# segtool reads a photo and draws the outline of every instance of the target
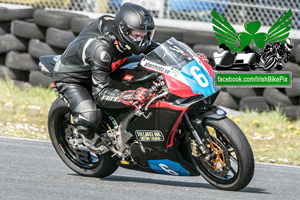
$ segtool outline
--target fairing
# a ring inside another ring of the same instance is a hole
[[[163,74],[166,83],[171,93],[180,97],[185,98],[201,94],[206,97],[210,96],[216,92],[216,91],[213,85],[213,80],[209,70],[207,69],[208,65],[199,59],[195,53],[186,45],[177,41],[176,39],[172,38],[165,42],[148,54],[145,57],[141,62],[142,66],[147,69],[153,71]]]

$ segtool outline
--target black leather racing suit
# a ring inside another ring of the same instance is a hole
[[[121,102],[120,97],[123,91],[111,87],[110,73],[117,69],[128,57],[132,55],[129,51],[125,51],[120,48],[112,31],[113,22],[114,18],[105,14],[91,23],[71,42],[55,66],[53,76],[53,80],[60,94],[64,95],[70,106],[78,132],[84,135],[91,140],[94,136],[95,127],[97,128],[101,120],[101,111],[97,108],[96,104],[101,107],[116,108],[127,107]],[[158,46],[153,40],[149,46],[144,53],[149,52]]]

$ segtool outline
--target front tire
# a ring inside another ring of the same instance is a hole
[[[211,184],[220,189],[235,191],[240,190],[249,184],[254,174],[254,159],[252,150],[246,137],[237,125],[233,121],[228,118],[214,119],[206,118],[208,119],[203,120],[202,125],[198,123],[193,122],[194,127],[199,131],[199,126],[202,126],[207,134],[209,133],[208,137],[210,141],[208,148],[211,152],[214,151],[215,158],[206,161],[205,156],[193,157],[193,161],[202,176]],[[189,138],[193,139],[192,134]],[[190,150],[192,154],[191,148]]]
[[[64,101],[59,98],[57,98],[52,105],[49,112],[48,119],[48,128],[51,141],[56,151],[65,164],[71,169],[77,173],[84,176],[96,177],[103,178],[110,175],[115,172],[118,167],[116,163],[116,157],[111,157],[112,153],[110,152],[106,153],[102,155],[98,155],[89,151],[76,150],[72,148],[68,140],[72,136],[73,132],[73,125],[70,119],[70,114],[71,110]]]

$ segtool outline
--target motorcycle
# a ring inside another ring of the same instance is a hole
[[[102,140],[99,150],[95,152],[84,145],[82,139],[76,130],[71,111],[62,96],[57,98],[51,106],[48,117],[48,129],[53,146],[60,157],[68,167],[80,175],[103,178],[112,174],[119,167],[147,172],[179,176],[202,176],[211,184],[219,189],[236,191],[246,187],[252,179],[254,171],[254,161],[252,149],[242,131],[233,121],[226,117],[226,112],[213,104],[219,93],[220,89],[214,87],[210,65],[197,56],[188,46],[171,38],[143,57],[141,61],[120,67],[111,76],[114,87],[121,89],[135,89],[139,87],[147,87],[155,95],[150,101],[143,105],[135,102],[133,106],[126,109],[113,109],[101,108],[103,116],[97,131]],[[53,68],[59,56],[44,56],[39,59],[42,72],[48,76],[52,76]]]

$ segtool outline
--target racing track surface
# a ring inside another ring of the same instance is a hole
[[[83,177],[78,175],[69,169],[60,159],[53,148],[50,142],[17,139],[0,137],[0,199],[5,199],[9,200],[18,199],[31,200],[35,199],[39,200],[54,199],[82,199],[86,200],[93,199],[137,199],[141,200],[148,199],[170,199],[174,200],[199,199],[208,199],[217,200],[221,199],[244,200],[257,200],[261,199],[266,200],[296,200],[300,199],[300,167],[295,167],[280,165],[273,165],[256,163],[255,175],[251,183],[244,189],[238,192],[222,191],[215,188],[208,183],[201,177],[179,177],[146,173],[128,170],[120,168],[112,175],[104,179]]]

